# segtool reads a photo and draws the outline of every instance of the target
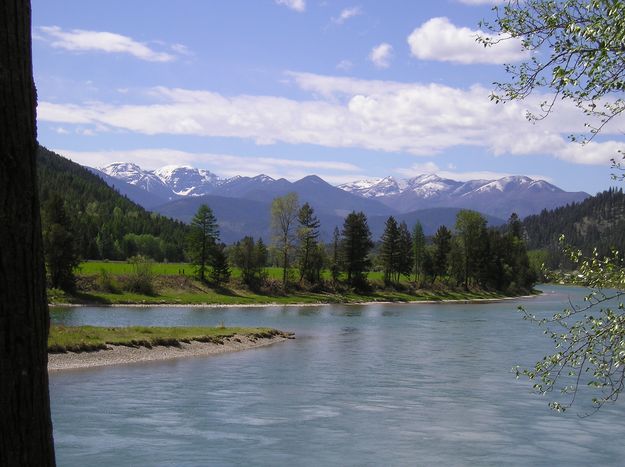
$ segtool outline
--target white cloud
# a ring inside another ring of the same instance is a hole
[[[344,71],[348,71],[352,69],[353,67],[353,63],[349,60],[344,59],[346,60],[341,60],[336,66],[337,69]]]
[[[304,12],[306,8],[306,1],[304,0],[275,0],[276,4],[285,6],[290,9],[300,12]]]
[[[497,37],[478,30],[473,30],[466,27],[458,27],[453,24],[445,17],[437,17],[429,20],[414,30],[407,39],[412,55],[419,59],[452,62],[464,64],[482,63],[489,64],[500,64],[520,61],[529,58],[528,52],[522,49],[521,41],[517,39],[507,39],[486,48],[475,40],[479,36],[486,38],[496,39]]]
[[[393,48],[390,44],[386,43],[381,43],[372,49],[369,55],[369,59],[376,67],[381,68],[388,68],[390,65],[390,61],[392,54]]]
[[[559,112],[533,125],[525,119],[527,109],[536,111],[546,96],[537,94],[523,101],[496,105],[489,100],[490,90],[478,85],[465,89],[435,84],[405,83],[289,72],[286,76],[299,87],[317,97],[302,101],[273,96],[226,96],[213,92],[160,87],[151,89],[148,95],[152,101],[146,104],[116,105],[99,102],[87,102],[80,104],[64,104],[42,101],[39,106],[39,120],[69,128],[73,125],[90,126],[96,132],[116,130],[149,135],[164,134],[246,138],[261,144],[280,142],[294,144],[311,144],[334,148],[362,148],[370,150],[431,156],[454,147],[465,146],[476,147],[495,155],[549,155],[575,163],[606,164],[624,144],[618,141],[597,142],[582,147],[567,140],[567,136],[583,128],[585,117],[568,101],[560,102]],[[616,134],[621,139],[622,118],[603,130],[604,139]]]
[[[255,176],[263,173],[276,178],[286,178],[293,181],[314,173],[333,183],[340,183],[353,180],[362,177],[361,169],[354,164],[338,161],[319,161],[284,159],[277,157],[263,157],[222,154],[188,152],[166,148],[144,149],[105,151],[77,151],[66,149],[54,149],[57,153],[61,154],[82,165],[99,168],[103,167],[112,163],[121,161],[134,163],[147,170],[151,170],[168,165],[187,165],[198,168],[205,168],[223,177],[228,177],[236,175],[249,176]]]
[[[364,14],[360,6],[353,6],[355,7],[346,8],[341,11],[338,17],[332,19],[333,22],[337,24],[342,24],[351,18]]]
[[[128,54],[142,60],[154,62],[167,62],[175,60],[176,56],[170,53],[154,51],[144,43],[138,42],[127,36],[109,32],[99,31],[92,31],[77,29],[65,31],[56,25],[37,28],[41,34],[37,36],[47,42],[53,47],[76,52],[96,51],[108,53],[115,53]],[[182,44],[175,44],[172,48],[173,52],[181,53]],[[189,51],[184,47],[186,55]]]

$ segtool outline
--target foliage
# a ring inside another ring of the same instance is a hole
[[[544,261],[547,268],[552,269],[568,269],[572,267],[567,256],[560,247],[558,240],[561,234],[565,234],[568,244],[580,250],[587,256],[596,248],[600,256],[608,256],[613,249],[625,252],[625,195],[621,189],[612,188],[580,202],[550,210],[544,210],[539,214],[526,217],[521,224],[529,249],[542,249],[547,251],[547,257]]]
[[[206,204],[202,204],[198,209],[191,222],[191,227],[187,238],[188,252],[191,262],[195,267],[199,279],[204,281],[206,277],[206,270],[214,253],[215,247],[219,239],[219,232],[216,219],[212,211]]]
[[[370,260],[368,256],[373,246],[370,232],[365,214],[362,212],[352,212],[346,217],[341,234],[342,235],[341,248],[341,256],[345,272],[347,273],[347,282],[356,287],[361,287],[366,285],[366,280],[365,273],[370,264]]]
[[[340,256],[341,250],[340,233],[338,227],[335,227],[333,232],[332,249],[332,257],[330,266],[330,270],[332,281],[335,286],[338,282],[341,270],[341,260]]]
[[[75,290],[75,280],[74,269],[80,264],[71,224],[61,198],[56,194],[47,201],[43,211],[44,215],[42,219],[43,226],[43,244],[45,261],[51,287],[71,292]]]
[[[447,272],[449,257],[452,246],[452,233],[446,226],[442,225],[437,230],[433,238],[432,265],[432,272],[433,280],[435,280],[437,276],[444,276]]]
[[[137,254],[147,255],[144,251],[130,251],[125,249],[133,247],[124,244],[131,238],[125,236],[130,234],[140,236],[147,235],[158,239],[158,253],[151,252],[150,256],[157,260],[180,261],[184,260],[183,246],[188,228],[183,223],[149,212],[121,195],[96,175],[83,167],[39,146],[37,158],[37,168],[39,195],[42,207],[43,229],[47,229],[46,210],[51,199],[56,196],[61,197],[69,222],[69,229],[72,233],[78,256],[83,258],[96,259],[123,260]]]
[[[271,224],[274,237],[274,244],[280,253],[283,272],[283,288],[286,289],[288,279],[289,259],[295,243],[295,234],[294,230],[295,224],[298,218],[299,209],[298,204],[298,197],[296,193],[291,193],[274,199],[271,206]]]
[[[132,266],[132,271],[126,278],[124,284],[124,288],[129,291],[146,295],[154,295],[154,280],[153,263],[151,259],[141,256],[136,256],[128,260]]]
[[[479,276],[481,263],[485,258],[488,247],[487,243],[488,241],[486,227],[486,221],[482,215],[474,211],[464,210],[458,211],[455,227],[459,242],[463,265],[462,270],[462,281],[466,290],[471,280],[478,280]]]
[[[253,237],[246,236],[232,247],[230,253],[232,261],[241,271],[241,276],[244,283],[253,290],[258,289],[265,277],[264,270],[268,257],[268,251],[261,238],[255,243]]]
[[[551,97],[542,104],[540,114],[530,118],[544,118],[552,109],[555,103],[562,99],[571,101],[590,119],[586,124],[590,133],[584,140],[592,139],[608,122],[623,112],[625,105],[622,95],[625,90],[625,14],[625,2],[617,0],[513,0],[495,8],[496,16],[495,22],[485,24],[488,30],[497,34],[496,38],[482,37],[481,41],[486,45],[512,38],[520,39],[524,49],[530,52],[529,59],[517,66],[507,64],[506,69],[513,79],[510,83],[496,83],[499,93],[492,96],[496,101],[522,99],[541,87],[552,92]]]
[[[558,411],[564,411],[572,405],[583,386],[593,392],[592,402],[596,410],[607,402],[615,402],[624,388],[625,380],[625,316],[623,300],[625,285],[625,271],[622,260],[617,252],[605,257],[600,256],[596,250],[586,258],[581,251],[565,246],[565,250],[576,267],[581,278],[592,289],[581,306],[572,304],[564,310],[548,318],[537,318],[521,308],[525,318],[545,327],[545,334],[549,335],[555,345],[555,352],[538,361],[532,369],[516,370],[517,376],[524,375],[534,382],[534,389],[541,394],[551,393],[558,388],[567,401],[552,401],[549,406]]]
[[[385,228],[382,238],[382,243],[380,256],[384,273],[384,281],[386,285],[399,282],[399,266],[401,253],[400,246],[400,238],[399,227],[394,217],[390,216],[386,221]]]

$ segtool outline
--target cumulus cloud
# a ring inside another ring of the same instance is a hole
[[[352,69],[353,68],[353,64],[350,60],[345,59],[341,61],[336,65],[336,69],[343,71],[348,71]]]
[[[477,63],[492,64],[500,64],[520,61],[529,58],[528,51],[522,49],[521,40],[509,38],[489,47],[485,47],[476,41],[477,36],[494,39],[497,37],[478,30],[473,30],[467,27],[460,27],[453,25],[447,17],[437,17],[429,20],[414,30],[407,39],[412,55],[418,59],[451,62],[463,64],[473,64]]]
[[[364,14],[360,6],[353,6],[355,7],[346,8],[341,11],[338,17],[332,19],[333,22],[337,24],[342,24],[351,18]]]
[[[275,3],[279,5],[285,6],[290,9],[300,12],[304,12],[306,8],[306,1],[304,0],[275,0]]]
[[[382,43],[372,48],[369,55],[369,59],[376,67],[381,68],[389,68],[390,64],[393,48],[390,44],[386,43]]]
[[[263,157],[208,153],[199,153],[182,151],[168,148],[159,148],[106,151],[78,151],[60,148],[55,151],[82,165],[99,168],[118,161],[131,162],[136,164],[147,170],[152,170],[164,166],[173,164],[180,165],[187,165],[198,168],[205,168],[223,177],[228,177],[237,175],[248,176],[255,176],[262,173],[277,178],[285,178],[293,181],[314,173],[318,174],[327,181],[334,183],[340,183],[353,180],[362,176],[361,169],[354,164],[338,161],[319,161],[287,159],[276,157]]]
[[[144,43],[138,42],[130,37],[110,32],[75,29],[66,31],[57,26],[47,26],[38,28],[38,38],[49,43],[52,47],[77,52],[95,51],[109,53],[129,54],[141,60],[155,62],[168,62],[176,59],[176,55],[171,53],[155,51]],[[187,48],[180,44],[174,44],[171,50],[176,53],[182,53],[183,47],[185,55],[189,53]]]
[[[431,156],[451,148],[464,146],[477,147],[496,155],[551,155],[574,163],[607,164],[623,144],[618,141],[604,141],[582,146],[568,141],[567,136],[583,128],[585,116],[567,101],[560,102],[559,113],[533,125],[524,118],[528,109],[535,111],[547,97],[538,93],[523,101],[497,105],[489,100],[490,89],[478,85],[465,89],[437,84],[406,83],[291,72],[286,75],[293,83],[316,98],[297,100],[273,96],[226,96],[215,92],[161,87],[153,88],[149,94],[151,103],[122,105],[93,102],[61,104],[42,101],[39,106],[39,120],[68,128],[72,125],[89,126],[96,132],[119,130],[149,135],[164,134],[246,138],[263,145],[279,142],[294,144],[311,144],[334,148],[363,148],[369,150]],[[603,136],[619,135],[624,122],[620,119],[604,129]]]

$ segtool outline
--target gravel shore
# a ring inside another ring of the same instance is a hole
[[[112,365],[181,358],[213,355],[228,352],[238,351],[265,346],[284,341],[290,338],[285,336],[275,336],[271,338],[252,338],[240,335],[236,335],[222,340],[224,344],[208,343],[193,341],[189,343],[180,343],[180,347],[166,346],[155,346],[151,348],[141,347],[131,347],[119,345],[109,345],[107,350],[76,353],[72,352],[53,354],[48,355],[48,371],[56,371],[89,368]]]

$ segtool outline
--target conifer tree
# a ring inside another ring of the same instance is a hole
[[[365,285],[366,282],[365,273],[370,264],[368,256],[373,246],[370,230],[364,212],[352,212],[346,217],[341,234],[342,234],[341,251],[348,283],[357,287]]]
[[[448,259],[451,248],[452,235],[450,230],[442,224],[438,229],[433,238],[433,244],[434,248],[432,258],[432,269],[433,281],[435,281],[437,277],[441,277],[446,274],[448,265]]]
[[[414,280],[416,284],[422,277],[424,267],[423,267],[426,251],[426,246],[425,237],[421,223],[417,221],[414,227],[412,237],[413,265]]]
[[[312,283],[317,281],[318,277],[316,264],[320,258],[314,257],[318,255],[317,240],[319,236],[319,232],[320,222],[315,215],[312,207],[306,202],[300,209],[298,213],[298,221],[299,225],[298,234],[299,246],[298,257],[299,263],[300,281],[304,279]]]
[[[400,252],[398,268],[398,273],[405,276],[409,279],[413,266],[413,253],[412,236],[405,221],[402,221],[399,226],[399,244]]]
[[[385,229],[382,237],[381,258],[384,274],[384,282],[388,285],[396,281],[397,271],[398,273],[401,252],[400,247],[400,239],[399,228],[396,221],[392,215],[386,220]]]
[[[330,268],[331,275],[333,283],[335,286],[337,285],[341,270],[340,265],[341,261],[340,256],[340,233],[338,227],[335,227],[333,232],[332,251],[332,258]]]
[[[44,255],[51,286],[60,289],[71,292],[75,290],[75,280],[74,269],[79,265],[79,259],[70,222],[62,200],[60,196],[56,195],[50,198],[43,210],[44,227],[43,234]]]
[[[198,276],[200,280],[204,281],[206,277],[206,270],[215,246],[219,239],[219,232],[216,219],[211,209],[207,205],[202,204],[193,218],[191,222],[191,230],[188,237],[188,246],[192,264],[194,264]]]

